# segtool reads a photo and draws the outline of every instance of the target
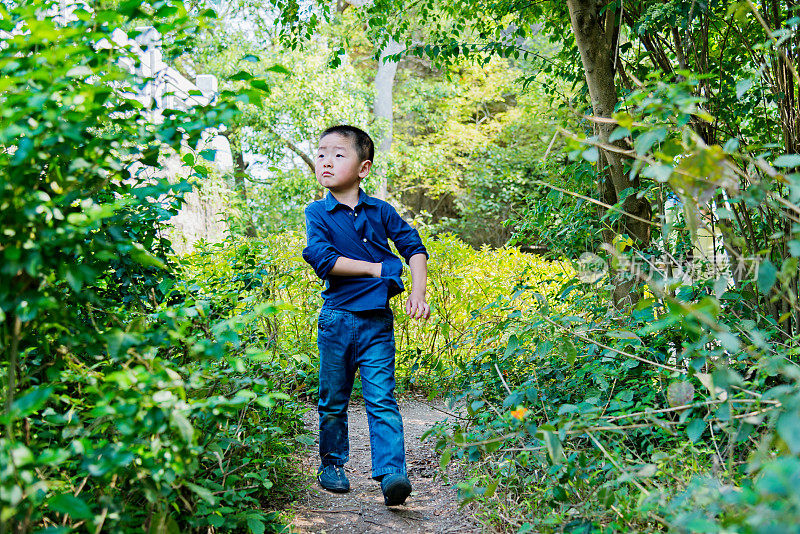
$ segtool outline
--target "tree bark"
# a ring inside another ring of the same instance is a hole
[[[567,0],[570,19],[584,69],[594,116],[610,118],[618,102],[614,65],[619,22],[619,13],[609,9],[603,10],[607,3],[601,0]],[[638,178],[629,178],[626,174],[621,156],[615,152],[604,150],[600,161],[606,161],[605,168],[600,169],[600,190],[605,198],[613,197],[604,187],[611,185],[617,199],[622,198],[621,192],[632,187],[636,192],[640,186]],[[649,243],[650,225],[625,214],[622,220],[621,232],[630,236],[638,248],[646,247]],[[613,298],[617,306],[638,300],[634,287],[636,282],[624,273],[617,273]],[[652,218],[649,200],[630,193],[625,199],[622,207],[625,213],[646,220]],[[609,136],[615,127],[613,123],[595,122],[595,132],[601,144],[616,144],[623,148],[621,142],[609,143]],[[609,238],[608,234],[604,231],[604,237]]]
[[[397,61],[387,60],[388,56],[396,54],[403,50],[404,46],[391,39],[381,51],[374,82],[375,90],[374,115],[380,128],[380,141],[377,148],[378,152],[386,154],[390,151],[393,138],[393,89],[398,63]],[[379,182],[378,197],[385,200],[388,194],[388,178],[384,170],[378,173]]]
[[[245,220],[245,235],[248,237],[256,237],[256,231],[252,216],[248,206],[248,199],[246,181],[247,176],[246,171],[247,165],[244,160],[243,153],[240,144],[234,137],[234,132],[229,130],[223,133],[230,143],[233,157],[234,169],[233,167],[234,188],[243,205],[242,207]]]
[[[315,172],[315,164],[311,157],[291,141],[281,136],[276,133],[282,140],[285,145],[294,153],[299,156],[308,167],[313,175]]]

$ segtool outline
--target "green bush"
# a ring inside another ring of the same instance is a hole
[[[444,466],[455,457],[467,463],[468,480],[460,485],[464,499],[479,502],[488,519],[520,532],[604,531],[764,532],[795,528],[798,510],[791,488],[796,482],[800,438],[797,305],[798,226],[781,225],[782,213],[798,213],[797,174],[788,171],[800,164],[797,154],[776,156],[773,167],[745,151],[726,154],[720,146],[708,146],[685,125],[701,113],[686,85],[659,83],[630,98],[628,112],[618,113],[619,129],[632,137],[636,155],[632,165],[654,181],[645,192],[656,204],[666,186],[681,200],[681,215],[661,228],[654,226],[653,246],[645,250],[633,250],[625,236],[599,250],[606,267],[635,278],[638,303],[622,311],[608,304],[614,277],[593,275],[576,262],[578,276],[548,295],[522,284],[497,304],[506,319],[494,325],[478,318],[471,338],[494,340],[462,371],[469,384],[455,396],[466,412],[463,420],[432,430]],[[574,157],[592,159],[586,147],[594,141],[575,138],[567,144]],[[704,227],[719,227],[716,250],[702,251]],[[714,264],[724,243],[731,263]],[[704,203],[717,198],[716,211]]]
[[[223,92],[215,104],[166,113],[160,125],[152,123],[149,107],[133,97],[149,82],[127,70],[138,60],[127,46],[113,44],[113,30],[148,24],[158,26],[170,53],[178,54],[207,15],[190,15],[181,3],[161,2],[154,4],[129,3],[75,8],[68,22],[46,15],[59,12],[59,3],[0,5],[0,29],[9,34],[0,52],[3,86],[0,125],[0,224],[2,228],[0,280],[0,343],[4,381],[0,447],[0,531],[137,531],[164,532],[246,528],[257,534],[278,521],[273,507],[293,491],[289,463],[302,409],[283,392],[283,369],[260,350],[257,341],[241,338],[253,323],[267,320],[274,308],[260,302],[242,313],[217,307],[214,293],[199,294],[182,281],[183,274],[170,256],[171,246],[159,229],[176,213],[189,186],[185,180],[172,183],[148,171],[179,155],[193,179],[209,173],[193,149],[205,128],[229,120],[237,113],[236,99],[258,99],[258,82],[236,94]]]
[[[411,283],[409,269],[404,272],[407,291],[391,301],[395,324],[400,388],[416,388],[433,394],[460,387],[463,381],[460,373],[473,358],[478,345],[483,350],[502,340],[504,336],[475,340],[473,332],[477,324],[494,324],[503,320],[498,304],[508,292],[508,288],[523,283],[534,285],[544,293],[550,293],[573,274],[572,266],[565,263],[547,262],[536,256],[511,248],[476,250],[452,235],[423,237],[430,254],[427,297],[432,309],[431,319],[426,322],[410,320],[403,310]],[[275,307],[269,317],[261,321],[251,335],[262,340],[272,355],[284,367],[294,369],[297,378],[292,387],[299,393],[315,396],[317,385],[316,319],[322,303],[320,295],[323,285],[300,256],[306,240],[300,233],[287,232],[256,240],[241,241],[234,239],[218,244],[205,244],[181,260],[185,271],[193,277],[191,283],[203,293],[216,294],[215,304],[242,314],[256,303],[269,299]]]

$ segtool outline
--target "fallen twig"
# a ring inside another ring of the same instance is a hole
[[[309,509],[306,511],[314,513],[356,513],[361,514],[363,510],[357,509]]]

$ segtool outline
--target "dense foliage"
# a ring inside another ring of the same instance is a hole
[[[302,207],[321,192],[312,177],[315,136],[329,123],[351,121],[383,139],[388,119],[376,116],[377,70],[395,61],[393,143],[378,153],[375,176],[363,185],[374,192],[384,179],[391,199],[421,229],[431,255],[428,298],[434,312],[429,323],[413,323],[395,308],[400,388],[449,398],[457,417],[430,430],[443,466],[458,460],[466,474],[459,492],[492,527],[517,532],[703,531],[760,532],[791,530],[800,520],[800,406],[798,268],[800,261],[799,7],[795,2],[593,1],[493,3],[381,0],[369,3],[217,2],[211,12],[167,0],[149,3],[3,3],[0,7],[0,258],[0,369],[4,378],[0,447],[0,532],[135,531],[266,531],[286,522],[279,509],[299,491],[293,457],[297,443],[312,443],[299,418],[316,389],[316,322],[321,286],[302,260]],[[215,72],[222,89],[211,103],[158,112],[146,95],[154,81],[119,30],[134,38],[148,25],[159,29],[166,60],[184,73]],[[224,208],[228,237],[177,256],[163,229],[191,189],[211,181],[229,180],[235,195]],[[211,127],[231,140],[234,168],[230,175],[217,177],[197,143]],[[402,51],[377,60],[392,42]],[[610,80],[595,74],[610,65]]]
[[[291,384],[289,370],[251,350],[261,340],[240,338],[240,329],[273,312],[263,302],[244,308],[205,292],[206,282],[187,280],[170,257],[171,246],[159,229],[178,210],[189,182],[153,172],[169,158],[180,158],[191,178],[208,173],[202,159],[194,150],[204,129],[229,120],[238,112],[234,99],[258,98],[258,90],[221,94],[216,104],[168,112],[159,123],[153,122],[153,101],[141,97],[151,79],[136,75],[139,58],[115,30],[154,23],[177,53],[208,15],[189,14],[181,4],[162,2],[152,6],[129,3],[59,12],[59,3],[0,7],[0,24],[6,36],[0,53],[3,113],[0,122],[0,218],[2,227],[0,285],[0,346],[3,352],[3,436],[0,440],[0,531],[9,532],[89,530],[172,532],[213,527],[261,532],[274,520],[274,509],[265,509],[262,503],[285,497],[288,486],[272,489],[274,482],[292,475],[287,465],[300,410],[282,391]],[[224,281],[232,292],[242,283],[258,284],[258,272],[246,281],[234,276]]]

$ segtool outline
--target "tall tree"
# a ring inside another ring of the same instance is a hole
[[[570,18],[577,46],[581,57],[591,101],[592,113],[596,119],[610,119],[619,101],[614,65],[619,35],[619,9],[613,9],[603,0],[567,0]],[[609,141],[610,134],[616,127],[614,121],[595,120],[593,124],[599,145],[601,168],[599,179],[599,195],[604,204],[616,205],[624,190],[632,188],[637,192],[641,186],[638,175],[629,176],[625,171],[621,154],[625,149],[621,140]],[[645,247],[649,244],[651,208],[648,200],[635,194],[625,196],[622,206],[624,211],[622,232],[632,237],[637,246]],[[613,296],[614,302],[620,304],[626,299],[635,300],[635,292],[631,291],[634,283],[633,279],[618,274]],[[613,236],[609,230],[603,233],[605,241],[610,243]]]
[[[391,38],[384,46],[381,51],[375,76],[374,85],[375,90],[374,113],[380,129],[379,143],[376,151],[387,155],[391,149],[393,138],[394,119],[393,98],[394,86],[398,63],[392,56],[402,52],[404,46]],[[378,196],[385,200],[388,195],[388,180],[385,171],[380,171]]]

